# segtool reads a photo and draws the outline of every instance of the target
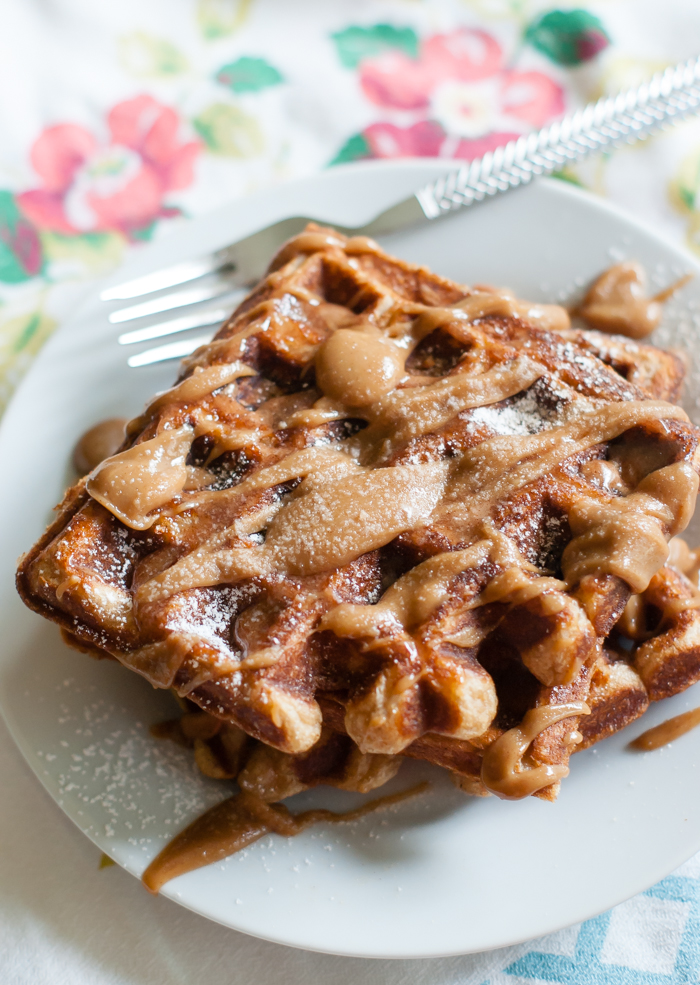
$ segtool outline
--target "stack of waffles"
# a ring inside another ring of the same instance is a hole
[[[186,361],[179,383],[157,397],[129,426],[123,448],[68,491],[54,523],[21,562],[17,586],[27,605],[60,625],[67,640],[90,653],[115,658],[159,688],[174,688],[186,710],[169,732],[194,747],[198,762],[209,775],[239,779],[241,787],[271,803],[320,782],[365,791],[387,782],[407,755],[445,767],[468,794],[554,799],[571,754],[626,726],[654,702],[700,679],[700,615],[692,572],[695,559],[675,537],[693,515],[700,466],[699,432],[676,404],[685,370],[679,357],[633,340],[572,327],[564,308],[524,302],[487,284],[470,289],[386,255],[374,242],[311,226],[279,251],[267,275],[210,343]]]

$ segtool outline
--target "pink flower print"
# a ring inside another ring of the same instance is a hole
[[[563,90],[553,79],[543,73],[536,71],[521,72],[515,71],[506,71],[502,75],[501,104],[504,115],[521,121],[529,127],[539,129],[549,121],[563,114],[565,110]]]
[[[473,139],[481,137],[494,131],[509,129],[513,130],[513,121],[507,119],[501,104],[499,80],[486,80],[476,83],[467,83],[450,80],[437,87],[432,96],[431,115],[440,122],[447,132],[455,136]]]
[[[476,29],[460,29],[448,34],[431,36],[423,45],[422,56],[428,64],[433,65],[433,72],[437,81],[448,78],[454,78],[466,82],[472,82],[491,76],[500,70],[503,60],[503,52],[497,40],[485,31]]]
[[[31,162],[42,182],[42,187],[21,194],[16,198],[21,211],[38,228],[68,234],[114,230],[130,238],[147,228],[159,217],[169,213],[162,201],[168,192],[187,187],[193,181],[193,166],[200,147],[197,142],[181,143],[178,138],[179,120],[176,112],[146,94],[114,105],[107,118],[109,139],[102,144],[86,128],[73,124],[59,124],[45,129],[35,142],[31,152]]]
[[[389,123],[374,123],[364,130],[364,135],[373,156],[378,158],[417,157],[429,157],[438,155],[445,136],[444,129],[433,120],[423,120],[405,129]]]
[[[360,84],[367,98],[377,105],[404,110],[414,110],[423,108],[429,104],[428,94],[434,82],[430,68],[420,61],[415,61],[402,52],[391,50],[374,59],[363,62],[360,71]]]
[[[369,126],[340,152],[337,162],[359,157],[446,156],[470,160],[560,116],[565,110],[563,90],[553,79],[538,71],[517,71],[505,67],[503,51],[497,40],[485,31],[465,28],[427,38],[420,47],[417,59],[398,47],[360,61],[359,74],[361,88],[371,102],[386,109],[415,113],[410,126],[401,118],[395,122],[376,122]]]
[[[484,137],[488,134],[499,136],[500,144],[533,128],[540,128],[549,120],[564,112],[564,102],[561,90],[551,79],[539,72],[504,71],[493,77],[475,82],[446,81],[434,90],[431,100],[432,116],[441,123],[448,134],[473,140]]]
[[[500,132],[491,134],[475,139],[458,141],[450,156],[457,159],[471,161],[481,157],[487,153],[492,152],[500,146],[504,146],[512,140],[520,137],[519,133]]]
[[[360,83],[367,97],[378,105],[406,110],[426,108],[429,104],[432,91],[441,83],[451,79],[469,82],[489,77],[500,69],[503,57],[500,45],[492,36],[481,30],[463,29],[444,35],[433,35],[423,44],[419,58],[415,60],[399,50],[389,51],[376,58],[364,61],[360,68]]]

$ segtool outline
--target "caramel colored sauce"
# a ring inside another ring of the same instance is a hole
[[[529,710],[520,725],[506,732],[487,748],[482,761],[481,778],[486,788],[502,799],[522,799],[568,776],[569,770],[566,765],[543,765],[523,769],[522,759],[530,745],[538,735],[548,727],[567,718],[591,713],[589,707],[583,702],[571,702],[563,705],[545,705]]]
[[[694,279],[695,275],[694,273],[688,273],[677,280],[666,288],[658,292],[653,296],[652,300],[661,303],[663,303],[671,298],[676,293],[680,290],[687,284]]]
[[[404,374],[405,353],[389,340],[357,331],[341,328],[336,330],[320,348],[316,357],[316,383],[327,397],[341,401],[349,407],[359,407],[368,406],[386,395],[395,388]]]
[[[518,301],[505,291],[474,291],[451,307],[434,308],[418,304],[400,339],[387,337],[372,322],[360,320],[350,328],[336,326],[316,354],[317,380],[324,394],[317,406],[292,412],[303,424],[359,415],[369,426],[338,448],[304,448],[227,491],[187,493],[192,479],[183,464],[189,439],[181,432],[165,432],[105,462],[90,479],[87,491],[126,524],[138,530],[152,526],[157,509],[206,508],[212,496],[223,509],[230,499],[241,502],[250,491],[302,477],[302,486],[279,509],[260,517],[259,530],[268,528],[264,545],[224,546],[226,542],[257,532],[254,519],[245,532],[235,527],[194,548],[169,569],[139,588],[140,601],[156,601],[187,589],[282,573],[308,575],[341,566],[391,541],[397,534],[427,523],[445,521],[462,540],[472,536],[495,502],[559,466],[565,459],[591,444],[612,440],[631,426],[666,418],[686,418],[682,411],[663,402],[633,401],[575,408],[572,418],[534,435],[506,435],[488,439],[449,462],[380,467],[402,444],[438,429],[463,410],[484,407],[524,391],[548,371],[525,356],[479,373],[456,373],[427,385],[403,387],[405,357],[421,338],[444,322],[473,320],[492,314],[516,315],[550,327],[565,327],[561,309]],[[563,557],[565,581],[570,587],[587,574],[616,573],[638,593],[667,558],[666,538],[684,527],[697,491],[697,475],[683,462],[654,472],[628,495],[580,502],[572,515],[573,538]],[[225,342],[228,362],[194,366],[193,372],[174,388],[155,399],[146,415],[167,403],[193,400],[253,370],[240,361],[247,335],[257,329],[252,321],[243,332]],[[609,316],[639,316],[644,292],[643,272],[634,264],[621,264],[607,272],[590,291],[583,309],[605,306]],[[275,263],[280,264],[311,251],[342,245],[346,241],[326,232],[306,232],[290,242]],[[598,466],[604,486],[616,478],[611,470]],[[357,240],[351,252],[374,250],[374,244]],[[270,318],[275,304],[260,302],[260,316]],[[529,589],[521,585],[523,601]]]
[[[615,574],[627,582],[635,593],[644,592],[654,574],[665,564],[668,556],[667,531],[673,534],[688,524],[698,487],[698,475],[689,463],[679,462],[653,472],[644,479],[633,493],[605,503],[584,499],[575,504],[568,517],[573,537],[562,556],[562,566],[568,583],[575,583],[588,574],[598,574],[603,571]]]
[[[259,549],[248,547],[209,551],[204,547],[192,553],[143,586],[139,598],[155,601],[191,587],[200,587],[265,575],[281,570],[299,574],[310,574],[346,564],[363,554],[386,544],[398,534],[428,520],[441,496],[446,478],[446,468],[441,462],[366,471],[353,468],[352,460],[346,460],[352,474],[341,476],[330,474],[316,489],[312,486],[307,495],[294,499],[276,515],[269,525],[265,544]],[[290,456],[280,463],[280,470],[291,467]]]
[[[682,409],[657,401],[627,401],[608,405],[573,419],[570,423],[531,436],[509,435],[488,439],[452,461],[366,470],[347,452],[320,447],[296,452],[228,491],[199,494],[182,502],[185,508],[215,495],[221,504],[228,496],[242,500],[253,488],[268,487],[304,474],[307,480],[296,495],[273,517],[264,546],[220,549],[221,538],[216,538],[211,550],[204,544],[139,589],[142,600],[156,601],[180,591],[282,571],[306,574],[331,569],[387,543],[399,533],[441,517],[452,518],[466,534],[473,532],[495,502],[549,472],[570,456],[592,444],[611,440],[629,427],[650,420],[687,418]],[[668,556],[665,529],[670,522],[674,534],[688,522],[697,490],[698,476],[687,463],[677,463],[650,474],[633,494],[603,502],[583,500],[572,514],[572,530],[575,536],[563,556],[563,569],[568,585],[591,573],[617,573],[637,591],[641,591]],[[359,457],[374,439],[372,425],[356,438]],[[522,359],[520,370],[530,380],[532,371]],[[479,387],[479,377],[465,381]]]
[[[427,790],[429,785],[426,781],[404,791],[374,799],[353,810],[338,813],[325,809],[313,809],[294,815],[282,804],[268,804],[246,792],[239,793],[214,806],[172,839],[145,870],[141,880],[150,892],[156,894],[165,883],[182,874],[224,859],[248,846],[268,833],[274,833],[287,837],[295,836],[316,823],[345,823],[354,821],[376,811],[402,802]]]
[[[238,360],[231,363],[216,364],[205,368],[196,366],[193,373],[173,387],[159,394],[148,406],[146,413],[151,414],[169,404],[176,402],[188,403],[195,401],[240,378],[255,375],[255,370]]]
[[[565,588],[564,583],[556,579],[539,576],[537,569],[523,558],[511,540],[489,523],[485,523],[482,530],[484,537],[468,548],[436,555],[416,566],[396,581],[384,594],[379,602],[372,606],[347,603],[338,604],[323,617],[318,629],[334,631],[340,638],[375,639],[393,627],[405,633],[426,622],[448,596],[449,584],[456,575],[474,568],[489,560],[503,570],[489,582],[485,590],[464,603],[464,611],[493,602],[501,601],[519,604],[543,593],[553,593]],[[450,641],[465,646],[474,646],[481,642],[487,630],[479,634],[471,626],[466,632],[470,635],[453,637]],[[560,611],[561,605],[555,605],[550,611]]]
[[[696,708],[666,721],[644,732],[629,744],[629,748],[641,751],[650,751],[671,743],[689,731],[700,725],[700,708]]]
[[[464,550],[449,552],[428,559],[412,569],[396,581],[385,593],[378,603],[371,606],[349,603],[341,603],[329,611],[322,620],[319,629],[331,630],[341,637],[354,638],[378,638],[384,627],[395,625],[408,630],[426,620],[444,599],[449,581],[456,575],[482,562],[488,558],[492,544],[485,539]]]
[[[443,463],[427,463],[421,465],[376,469],[343,477],[332,483],[326,484],[293,501],[275,516],[268,528],[265,550],[271,555],[276,568],[296,574],[311,574],[344,565],[365,553],[385,545],[402,532],[429,520],[443,492],[448,470]]]
[[[178,429],[165,431],[151,439],[137,444],[115,456],[107,459],[96,468],[88,480],[87,489],[90,495],[131,528],[142,530],[152,525],[156,517],[148,515],[155,509],[166,504],[184,489],[189,476],[185,462],[194,435],[191,428],[183,427]]]
[[[312,253],[334,247],[344,248],[346,242],[345,238],[324,232],[304,231],[292,239],[276,254],[273,269],[279,269],[301,254]],[[359,249],[361,238],[357,236],[356,241]],[[371,243],[371,239],[366,242]]]
[[[643,339],[657,327],[661,318],[661,296],[656,299],[647,297],[647,280],[645,272],[639,263],[624,262],[615,265],[603,273],[590,288],[578,312],[585,321],[598,330],[614,334],[621,334],[634,339]]]
[[[98,466],[101,462],[115,454],[125,439],[125,430],[128,420],[123,418],[113,418],[102,421],[85,432],[78,441],[74,449],[72,459],[75,468],[79,475],[86,475]]]
[[[649,624],[648,608],[644,594],[635,594],[630,597],[616,626],[623,635],[634,641],[642,642],[660,634],[684,612],[700,608],[700,590],[698,586],[698,577],[699,551],[690,549],[685,541],[679,536],[673,536],[669,542],[667,565],[675,568],[688,579],[692,593],[683,597],[667,598],[661,601],[654,600],[654,613],[661,608],[661,619],[656,618],[653,625]]]
[[[618,493],[625,494],[630,491],[626,488],[620,474],[619,469],[614,462],[598,459],[593,459],[583,464],[581,472],[584,477],[607,493]]]
[[[415,331],[418,337],[423,337],[441,326],[457,321],[467,322],[489,316],[501,316],[522,318],[537,327],[552,331],[562,330],[570,327],[570,319],[567,310],[558,305],[533,303],[516,299],[509,291],[494,289],[490,290],[476,290],[453,306],[428,308],[419,315]]]

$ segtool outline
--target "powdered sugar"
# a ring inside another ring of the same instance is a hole
[[[540,407],[533,393],[527,392],[522,398],[505,406],[487,406],[475,408],[471,414],[471,419],[475,422],[486,426],[497,434],[502,435],[527,435],[534,434],[546,427]]]
[[[147,723],[133,719],[133,710],[98,696],[95,687],[68,677],[58,685],[59,697],[53,748],[39,751],[37,756],[47,764],[43,772],[56,785],[58,802],[85,818],[84,829],[90,836],[126,842],[138,850],[153,853],[152,840],[159,842],[227,793],[226,786],[207,781],[198,773],[191,752],[168,742],[154,740],[149,734]]]

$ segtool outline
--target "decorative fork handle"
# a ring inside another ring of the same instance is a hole
[[[438,179],[417,192],[416,196],[426,216],[431,219],[531,181],[533,177],[552,173],[571,163],[576,163],[590,154],[643,139],[671,123],[678,122],[700,110],[700,56],[656,74],[649,82],[611,97],[605,97],[577,112],[535,133],[521,137],[469,164]]]

